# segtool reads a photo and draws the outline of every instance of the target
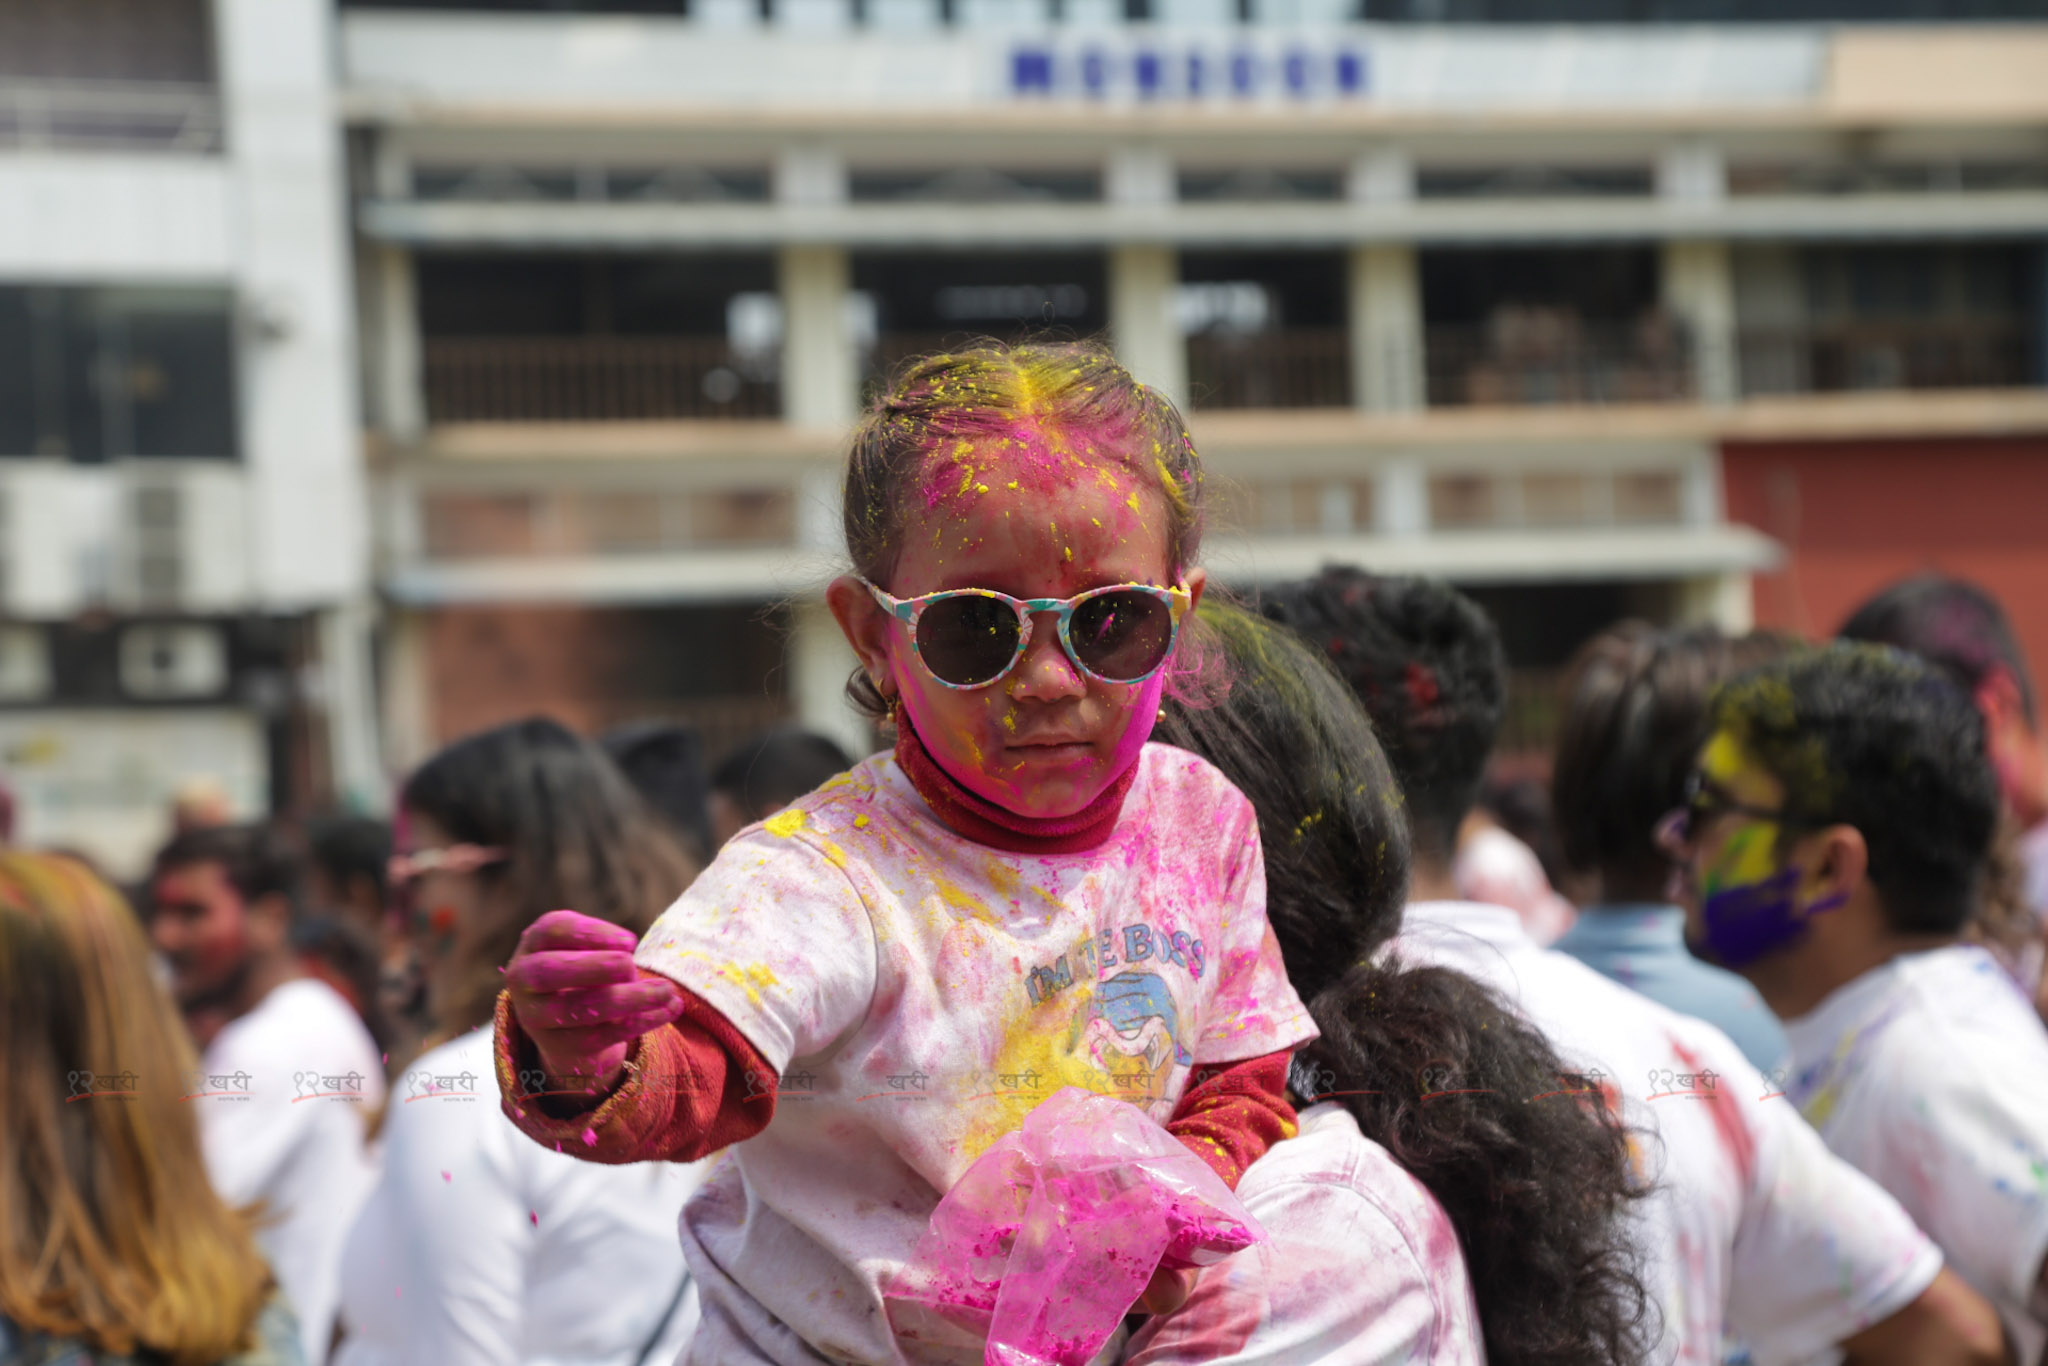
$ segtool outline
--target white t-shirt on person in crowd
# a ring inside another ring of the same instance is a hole
[[[1234,1366],[1483,1366],[1486,1357],[1478,1311],[1455,1229],[1445,1211],[1422,1183],[1361,1132],[1352,1114],[1329,1101],[1303,1110],[1300,1136],[1280,1143],[1250,1167],[1237,1191],[1268,1239],[1198,1273],[1189,1301],[1174,1314],[1144,1321],[1121,1359],[1129,1366],[1171,1366],[1224,1363]]]
[[[349,1236],[342,1269],[341,1316],[346,1334],[334,1360],[340,1366],[670,1366],[688,1340],[696,1314],[677,1240],[675,1212],[699,1182],[702,1164],[601,1165],[548,1149],[520,1132],[502,1112],[494,1079],[491,1029],[487,1025],[427,1053],[400,1078],[383,1131],[383,1173]]]
[[[1710,1366],[1722,1359],[1724,1333],[1746,1345],[1758,1366],[1778,1366],[1827,1357],[1838,1342],[1904,1309],[1930,1285],[1942,1265],[1941,1253],[1884,1190],[1836,1157],[1725,1035],[1703,1022],[1676,1014],[1620,986],[1570,956],[1538,947],[1512,910],[1473,903],[1428,902],[1409,905],[1403,931],[1390,948],[1406,963],[1443,963],[1486,982],[1518,1006],[1570,1062],[1601,1072],[1600,1086],[1637,1136],[1630,1145],[1641,1177],[1656,1186],[1639,1207],[1639,1245],[1665,1338],[1650,1360]]]
[[[206,1164],[216,1188],[232,1206],[265,1201],[269,1217],[257,1226],[256,1239],[296,1312],[308,1366],[325,1362],[334,1320],[343,1242],[377,1175],[366,1146],[367,1124],[386,1092],[381,1055],[358,1015],[335,990],[315,978],[301,978],[276,987],[251,1011],[225,1025],[203,1054],[201,1084],[194,1088]]]
[[[1835,991],[1807,1016],[1785,1022],[1794,1061],[1787,1092],[1835,1152],[1889,1190],[1944,1251],[1955,1272],[1997,1306],[2026,1363],[2039,1359],[2048,1331],[2027,1309],[2048,1255],[2048,1032],[1992,956],[1977,945],[1956,945],[1898,957]]]
[[[913,1252],[939,1199],[985,1149],[1063,1085],[1127,1097],[1164,1124],[1185,1090],[1192,1066],[1262,1057],[1313,1038],[1314,1029],[1288,981],[1264,912],[1264,876],[1256,820],[1246,799],[1210,764],[1181,750],[1149,744],[1108,841],[1085,854],[1010,854],[960,838],[938,821],[890,755],[876,756],[736,838],[643,939],[636,961],[681,983],[726,1016],[781,1075],[774,1121],[730,1153],[734,1180],[709,1182],[684,1210],[684,1245],[702,1289],[702,1322],[690,1359],[703,1363],[912,1360],[887,1322],[883,1288]]]

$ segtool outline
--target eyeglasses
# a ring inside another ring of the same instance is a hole
[[[1144,683],[1162,668],[1174,649],[1179,623],[1193,602],[1188,589],[1131,583],[1102,587],[1067,598],[1018,599],[990,590],[969,588],[937,592],[910,599],[898,599],[863,578],[862,582],[878,604],[907,626],[914,652],[927,673],[944,686],[959,689],[987,687],[1012,671],[1030,643],[1035,613],[1055,613],[1059,641],[1069,660],[1086,676],[1111,685]]]
[[[1725,814],[1739,814],[1760,822],[1776,824],[1789,829],[1818,829],[1829,823],[1794,816],[1781,809],[1767,809],[1737,801],[1697,769],[1685,779],[1682,805],[1660,819],[1653,833],[1654,842],[1667,853],[1680,854],[1690,847],[1699,830],[1716,817]]]
[[[465,843],[460,843],[444,847],[421,849],[405,854],[392,854],[387,862],[387,883],[395,888],[405,886],[420,876],[431,872],[470,873],[507,859],[510,851],[501,847],[491,847]]]
[[[391,855],[387,861],[387,914],[400,924],[417,925],[421,920],[412,885],[422,876],[434,872],[466,874],[509,859],[510,851],[504,848],[459,843],[444,847],[420,849],[408,853]]]

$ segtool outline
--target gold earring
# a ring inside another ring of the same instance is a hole
[[[1164,722],[1167,718],[1167,711],[1162,707],[1157,711],[1157,721]]]

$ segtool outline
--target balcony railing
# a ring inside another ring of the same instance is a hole
[[[1464,406],[1657,403],[1689,400],[1694,389],[1689,347],[1678,327],[1654,316],[1635,323],[1589,323],[1569,314],[1547,310],[1505,310],[1485,327],[1430,327],[1425,334],[1428,401],[1431,407]]]
[[[1852,391],[2017,387],[2043,383],[2040,342],[2020,321],[1929,321],[1819,325],[1793,329],[1746,329],[1739,336],[1739,356],[1744,393],[1754,395]]]
[[[1290,409],[1347,406],[1352,402],[1348,340],[1342,329],[1263,332],[1201,332],[1187,338],[1188,377],[1192,406],[1198,409]]]
[[[217,90],[211,85],[194,83],[0,79],[0,146],[29,150],[88,148],[156,150],[202,154],[218,152],[222,145],[222,112]]]
[[[559,338],[430,338],[424,345],[424,383],[429,420],[436,423],[504,421],[603,421],[773,418],[780,414],[779,384],[772,364],[738,355],[720,338],[563,337]]]

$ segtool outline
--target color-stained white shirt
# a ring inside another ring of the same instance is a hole
[[[1199,1272],[1186,1306],[1139,1328],[1122,1359],[1131,1366],[1225,1363],[1241,1366],[1484,1366],[1485,1352],[1478,1312],[1454,1227],[1428,1189],[1377,1144],[1363,1137],[1353,1116],[1336,1103],[1322,1103],[1301,1112],[1301,1135],[1277,1145],[1248,1170],[1236,1193],[1267,1234],[1267,1240]]]
[[[694,1361],[912,1360],[887,1324],[882,1288],[913,1251],[939,1198],[989,1145],[1065,1084],[1127,1098],[1167,1122],[1195,1065],[1259,1058],[1314,1037],[1264,916],[1264,876],[1256,822],[1247,800],[1204,759],[1154,743],[1146,749],[1108,842],[1084,854],[1008,854],[958,837],[937,820],[890,756],[877,756],[736,838],[644,938],[636,960],[691,989],[732,1021],[781,1076],[774,1121],[731,1151],[738,1187],[711,1183],[685,1211],[684,1244],[703,1289],[703,1320]]]
[[[1570,956],[1537,946],[1512,910],[1469,903],[1412,903],[1393,951],[1405,961],[1443,963],[1486,982],[1519,1007],[1569,1061],[1601,1073],[1600,1086],[1636,1136],[1631,1145],[1640,1176],[1657,1184],[1638,1208],[1638,1244],[1665,1338],[1650,1360],[1704,1366],[1721,1361],[1724,1333],[1743,1342],[1759,1366],[1804,1362],[1831,1353],[1835,1344],[1901,1310],[1923,1292],[1941,1269],[1941,1254],[1890,1196],[1828,1149],[1726,1036],[1703,1022],[1676,1014],[1614,983]]]
[[[1957,945],[1898,957],[1835,991],[1810,1013],[1785,1025],[1794,1056],[1788,1093],[1834,1151],[1888,1189],[1941,1247],[1957,1274],[1995,1303],[2027,1362],[2038,1360],[2048,1333],[2027,1308],[2048,1253],[2048,1031],[1990,954],[1978,946]]]
[[[275,987],[253,1010],[226,1025],[205,1051],[200,1082],[193,1087],[207,1166],[215,1186],[232,1206],[264,1200],[272,1217],[257,1227],[256,1238],[297,1315],[309,1366],[325,1362],[334,1319],[343,1241],[377,1174],[366,1146],[367,1120],[386,1095],[380,1053],[358,1015],[338,993],[318,979],[304,978]]]
[[[702,1164],[601,1165],[547,1149],[519,1131],[503,1113],[493,1076],[492,1033],[487,1025],[427,1053],[400,1079],[383,1132],[383,1173],[349,1236],[342,1273],[341,1316],[346,1332],[334,1366],[630,1366],[672,1363],[688,1340],[697,1314],[676,1236],[676,1212],[701,1179]]]

